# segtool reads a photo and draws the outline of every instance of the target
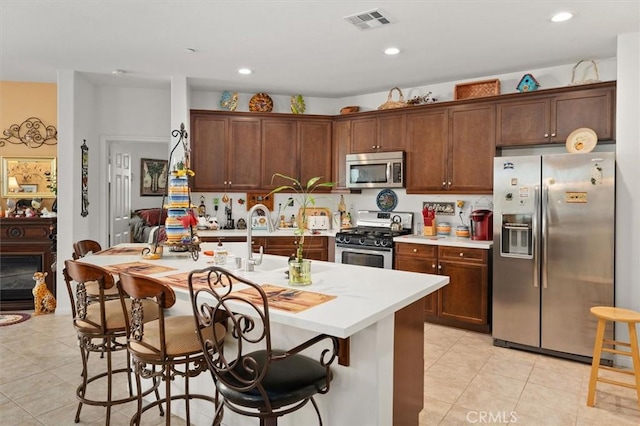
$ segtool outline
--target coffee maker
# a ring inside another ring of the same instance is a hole
[[[483,209],[479,209],[471,212],[470,216],[471,224],[471,239],[476,240],[489,241],[493,240],[493,213],[491,210]]]

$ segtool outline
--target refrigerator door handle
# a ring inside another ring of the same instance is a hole
[[[548,253],[547,243],[548,235],[548,221],[549,197],[548,193],[549,189],[547,184],[545,183],[542,190],[542,203],[543,207],[541,212],[542,220],[541,236],[542,242],[540,246],[542,259],[540,269],[542,277],[542,287],[546,289],[548,282],[548,267],[547,269]]]
[[[532,249],[533,261],[534,265],[538,265],[538,261],[539,257],[538,252],[539,251],[538,246],[539,246],[538,242],[539,234],[538,232],[540,208],[540,188],[538,185],[534,185],[534,213],[532,219]],[[539,268],[534,267],[533,282],[533,288],[539,288],[540,275]]]

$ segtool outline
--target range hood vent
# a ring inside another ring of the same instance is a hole
[[[344,17],[345,20],[361,30],[366,30],[378,28],[393,23],[393,21],[388,14],[380,9],[375,9]]]

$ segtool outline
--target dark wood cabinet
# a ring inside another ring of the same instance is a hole
[[[314,177],[319,176],[323,178],[322,181],[332,181],[332,125],[331,120],[327,119],[313,120],[306,120],[302,119],[297,122],[297,127],[299,159],[299,175],[301,183],[305,185],[308,180]],[[322,192],[325,188],[319,188],[317,192]],[[326,188],[326,192],[330,192],[331,188]]]
[[[389,112],[372,117],[352,119],[351,124],[351,152],[357,153],[366,152],[393,151],[401,151],[405,149],[406,144],[405,140],[406,130],[406,114],[402,112],[387,113]]]
[[[230,113],[222,111],[191,110],[191,131],[192,167],[195,173],[193,180],[193,191],[206,192],[270,190],[280,185],[290,183],[282,179],[272,179],[274,172],[300,179],[304,184],[310,177],[323,176],[327,182],[331,179],[332,161],[331,119],[325,116],[299,117],[286,114]]]
[[[223,184],[230,190],[255,190],[261,188],[262,176],[262,163],[261,159],[262,151],[261,122],[259,118],[239,117],[239,118],[229,118],[229,132],[227,166],[227,179]],[[194,170],[197,174],[199,170]]]
[[[264,252],[268,254],[279,255],[288,257],[294,254],[298,244],[299,237],[295,236],[278,236],[274,237],[265,237]],[[303,255],[306,259],[328,261],[328,246],[327,237],[321,236],[312,236],[306,235],[304,241],[304,246]]]
[[[420,193],[486,194],[492,192],[493,176],[493,160],[497,148],[559,143],[564,144],[569,134],[577,128],[586,127],[593,129],[601,140],[612,141],[615,137],[615,81],[592,84],[417,106],[336,116],[255,113],[197,110],[191,110],[191,163],[194,170],[193,192],[209,192],[270,190],[285,182],[271,180],[275,172],[298,178],[304,184],[310,177],[319,176],[336,183],[333,190],[347,190],[345,156],[350,153],[389,151],[406,151],[406,190],[407,194]]]
[[[496,122],[496,147],[522,146],[542,144],[564,143],[572,131],[584,127],[593,129],[601,140],[611,140],[615,138],[615,81],[585,86],[551,90],[544,93],[531,93],[507,100],[499,100],[496,105],[497,109]]]
[[[298,163],[290,159],[298,157],[297,129],[296,122],[292,120],[273,119],[262,119],[262,175],[261,180],[263,189],[270,190],[282,185],[288,185],[292,183],[282,178],[273,176],[276,172],[287,176],[298,177]]]
[[[265,254],[279,255],[288,257],[294,254],[299,240],[299,236],[262,236],[258,237],[252,236],[252,247],[256,253],[261,245]],[[308,259],[326,261],[328,260],[328,237],[322,236],[305,235],[304,246],[304,257]],[[246,242],[246,236],[230,237],[209,237],[201,237],[202,242]]]
[[[446,190],[461,193],[491,193],[493,188],[493,159],[495,155],[495,105],[491,103],[480,103],[449,108],[449,147],[447,161]]]
[[[228,121],[226,117],[214,116],[207,114],[197,114],[191,113],[191,167],[197,172],[193,178],[193,190],[203,192],[212,191],[226,191],[227,171],[228,145],[227,141]]]
[[[495,154],[495,105],[491,102],[444,108],[435,108],[407,115],[407,193],[416,193],[433,192],[440,193],[454,191],[461,193],[487,193],[492,191],[493,181],[493,158]]]
[[[444,246],[439,246],[438,261],[439,274],[449,276],[451,282],[439,291],[437,319],[446,324],[462,324],[477,331],[490,332],[489,311],[490,297],[489,299],[488,269],[489,251],[482,249],[464,248]]]
[[[399,243],[394,246],[395,250],[394,255],[394,269],[438,275],[438,246],[430,245],[403,243]],[[437,317],[438,295],[438,291],[428,294],[424,299],[424,312],[425,318]]]
[[[1,218],[0,223],[0,311],[17,310],[29,310],[34,309],[32,290],[35,284],[33,277],[34,272],[47,272],[45,280],[47,287],[56,298],[56,282],[55,271],[51,268],[55,261],[54,246],[52,236],[56,226],[57,218]]]
[[[398,243],[395,247],[395,269],[449,276],[450,280],[449,284],[425,298],[424,311],[426,321],[432,322],[488,333],[490,329],[490,271],[489,267],[491,250],[405,243]]]
[[[346,190],[347,177],[346,174],[346,155],[351,153],[350,134],[351,136],[351,120],[345,119],[337,119],[333,122],[332,133],[332,181],[335,183],[334,190]]]

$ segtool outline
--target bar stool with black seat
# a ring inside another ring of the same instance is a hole
[[[79,423],[83,404],[106,407],[106,424],[110,424],[111,407],[135,400],[138,396],[133,391],[131,377],[132,370],[129,356],[126,356],[126,367],[113,369],[112,353],[121,351],[126,354],[126,338],[127,334],[121,301],[117,299],[105,299],[106,290],[116,287],[112,275],[106,270],[100,267],[66,259],[63,272],[71,304],[73,324],[77,334],[82,363],[82,383],[77,387],[76,395],[79,402],[74,422]],[[106,371],[89,376],[88,358],[90,353],[98,353],[106,355]],[[115,374],[126,374],[128,387],[126,396],[114,398],[114,389],[113,382]],[[149,320],[158,318],[158,311],[155,305],[145,302],[144,306]],[[98,297],[88,298],[86,287],[88,282],[97,283]],[[106,394],[104,399],[98,399],[97,388],[102,381],[106,379]],[[86,396],[88,388],[92,383],[91,398]],[[144,393],[145,397],[155,389],[150,389]],[[131,301],[126,301],[127,306],[131,306]]]
[[[322,419],[314,395],[328,393],[333,376],[330,366],[338,355],[338,338],[321,334],[289,350],[272,350],[268,302],[266,293],[258,284],[234,275],[223,268],[210,267],[193,271],[189,274],[189,288],[193,311],[198,327],[200,342],[204,351],[207,355],[206,360],[216,383],[217,393],[221,401],[214,417],[214,424],[221,424],[225,407],[239,414],[259,418],[261,425],[277,425],[277,418],[302,408],[311,401],[322,426]],[[230,338],[225,343],[224,352],[220,345],[218,332],[213,328],[213,339],[204,332],[211,329],[221,315],[226,315]],[[316,360],[300,354],[304,350],[318,344],[321,350],[320,359]],[[239,294],[238,287],[252,289],[255,298]]]
[[[102,251],[101,245],[96,241],[86,239],[88,240],[79,240],[73,244],[73,259],[76,260],[82,258],[90,253],[97,253]],[[98,292],[97,283],[88,282],[85,285],[87,296],[90,298],[94,298],[98,297]],[[106,289],[104,296],[108,299],[117,299],[119,296],[117,286],[113,286],[112,288]]]
[[[616,307],[597,306],[591,308],[590,312],[598,318],[598,323],[594,348],[594,352],[588,390],[587,405],[591,407],[595,406],[595,401],[596,385],[598,381],[614,385],[635,389],[639,407],[640,407],[640,360],[638,339],[637,335],[636,324],[640,323],[640,312]],[[623,342],[615,340],[606,339],[604,335],[607,321],[627,323],[628,327],[630,342]],[[628,356],[632,358],[633,367],[632,371],[618,368],[600,365],[601,356],[603,351],[618,355]],[[612,371],[634,377],[635,384],[605,378],[599,376],[599,369]],[[618,348],[629,348],[629,351]]]
[[[216,405],[215,397],[190,392],[190,379],[207,370],[207,366],[197,334],[195,324],[192,315],[182,316],[165,316],[165,311],[176,303],[176,295],[171,287],[156,279],[147,276],[124,273],[120,273],[119,287],[122,305],[126,318],[126,324],[128,336],[128,349],[133,359],[137,388],[141,388],[143,378],[153,380],[154,386],[161,380],[165,382],[165,396],[142,407],[142,395],[138,399],[137,411],[130,424],[140,424],[142,414],[154,406],[165,404],[166,414],[166,426],[171,424],[171,402],[175,400],[185,400],[186,424],[191,424],[190,400],[197,399],[208,401]],[[218,338],[217,343],[221,348],[226,329],[219,323],[212,328],[201,331],[207,338],[213,339],[214,332]],[[146,322],[146,309],[140,309],[144,302],[156,304],[159,314],[157,319]],[[175,377],[182,377],[184,381],[184,393],[172,395],[171,385]]]

